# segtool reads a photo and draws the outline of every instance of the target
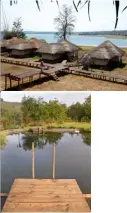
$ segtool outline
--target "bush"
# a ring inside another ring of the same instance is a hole
[[[4,146],[6,143],[6,133],[3,131],[1,131],[0,134],[0,147]]]
[[[4,31],[3,34],[3,39],[8,40],[6,39],[10,39],[14,37],[26,39],[26,36],[24,32],[16,33],[18,32],[8,31]]]

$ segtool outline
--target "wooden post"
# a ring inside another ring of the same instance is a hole
[[[34,159],[35,161],[34,156],[35,158],[34,153],[34,142],[32,142],[32,178],[35,178],[35,164]]]
[[[20,85],[20,79],[18,79],[18,89]]]
[[[7,88],[7,76],[5,74],[5,91]]]
[[[53,147],[52,158],[52,174],[54,180],[55,178],[55,162],[56,164],[55,159],[55,143],[53,143]]]
[[[11,76],[10,79],[10,89],[12,87],[11,80]]]

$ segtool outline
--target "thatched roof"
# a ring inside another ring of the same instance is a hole
[[[110,60],[116,57],[120,57],[120,58],[126,53],[121,49],[119,48],[111,42],[107,40],[107,41],[104,42],[84,55],[79,61],[81,63],[89,57],[89,58],[98,59],[106,60]]]
[[[10,46],[13,45],[22,43],[26,43],[26,40],[21,38],[14,37],[11,39],[5,40],[1,40],[0,42],[0,46],[3,47],[8,48],[6,49],[10,49]]]
[[[78,46],[66,40],[61,40],[57,43],[63,44],[62,45],[66,52],[73,52],[81,50],[82,49]]]
[[[22,50],[35,49],[35,48],[34,44],[30,43],[29,43],[25,42],[27,43],[15,44],[11,45],[9,48],[9,49],[18,50]]]
[[[28,43],[32,43],[35,48],[37,49],[43,47],[43,45],[47,43],[45,40],[39,40],[35,38],[30,38],[32,39],[28,40]]]
[[[8,49],[21,49],[21,50],[29,48],[27,49],[37,49],[43,46],[43,45],[47,42],[43,40],[39,40],[35,38],[31,38],[30,40],[26,40],[21,38],[12,37],[14,38],[6,40],[1,40],[0,42],[0,46],[3,47],[7,48]],[[21,44],[20,46],[18,45]]]
[[[62,45],[58,43],[50,43],[48,44],[44,44],[43,47],[39,48],[36,52],[44,54],[50,54],[54,55],[57,54],[61,54],[65,53],[65,50],[64,50]]]

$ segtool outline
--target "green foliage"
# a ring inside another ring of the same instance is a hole
[[[67,115],[70,117],[71,117],[72,120],[80,122],[82,121],[83,122],[89,122],[91,119],[91,96],[89,96],[83,104],[82,104],[78,102],[70,106],[67,111]]]
[[[3,127],[5,129],[11,129],[15,128],[14,129],[19,127],[21,124],[21,117],[20,104],[18,103],[14,103],[4,102],[5,101],[1,102],[1,116],[0,120],[2,121]]]
[[[21,103],[19,103],[1,102],[1,119],[3,127],[3,129],[8,129],[31,126],[43,126],[50,128],[82,128],[87,131],[90,131],[91,109],[91,97],[88,97],[82,104],[78,102],[68,107],[64,104],[60,103],[57,99],[51,100],[49,102],[45,102],[42,98],[37,99],[30,97],[24,97]]]
[[[28,97],[24,97],[22,101],[22,105],[21,110],[22,110],[23,122],[26,124],[28,124],[33,121],[35,124],[37,120],[38,121],[51,122],[57,121],[55,122],[62,122],[66,120],[67,119],[66,110],[66,105],[60,103],[56,100],[49,101],[48,103],[46,102],[41,98],[40,97],[37,101],[35,98]]]
[[[24,32],[23,33],[21,18],[18,18],[17,20],[13,22],[13,27],[11,31],[5,30],[3,33],[3,39],[11,39],[13,37],[21,38],[26,39],[26,36]]]
[[[6,133],[3,131],[1,131],[0,134],[0,147],[4,146],[6,143]]]

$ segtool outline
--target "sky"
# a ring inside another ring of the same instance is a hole
[[[58,100],[62,103],[64,103],[68,105],[68,106],[74,103],[78,102],[83,103],[86,98],[90,95],[90,92],[68,92],[70,91],[64,92],[51,92],[35,91],[28,91],[30,92],[23,91],[13,92],[15,91],[3,92],[5,91],[1,92],[1,99],[2,97],[4,101],[15,102],[21,102],[22,99],[25,95],[26,97],[28,96],[37,98],[42,97],[46,101],[52,100],[56,98]]]
[[[11,30],[13,22],[16,18],[17,18],[21,17],[22,21],[22,26],[25,31],[27,30],[34,31],[56,31],[56,29],[54,23],[54,19],[58,14],[59,10],[55,1],[55,0],[51,3],[51,0],[39,0],[40,4],[41,12],[39,12],[36,5],[35,0],[18,0],[18,4],[16,5],[10,6],[9,2],[11,1],[9,0],[1,0],[2,2],[1,13],[1,29],[3,29],[4,24],[4,20],[7,19],[7,22]],[[113,0],[91,0],[91,6],[90,10],[91,16],[91,22],[89,22],[87,9],[87,5],[81,9],[80,9],[78,13],[77,13],[74,8],[74,14],[76,17],[75,31],[85,31],[114,30],[116,11],[115,13],[115,8],[113,5]],[[121,0],[120,2],[120,6],[119,21],[118,25],[117,30],[126,30],[127,28],[127,11],[126,9],[124,13],[121,12],[123,8],[127,5],[127,0]],[[70,6],[73,6],[72,0],[59,0],[60,7],[64,4],[66,4]],[[75,0],[76,4],[79,0]]]

